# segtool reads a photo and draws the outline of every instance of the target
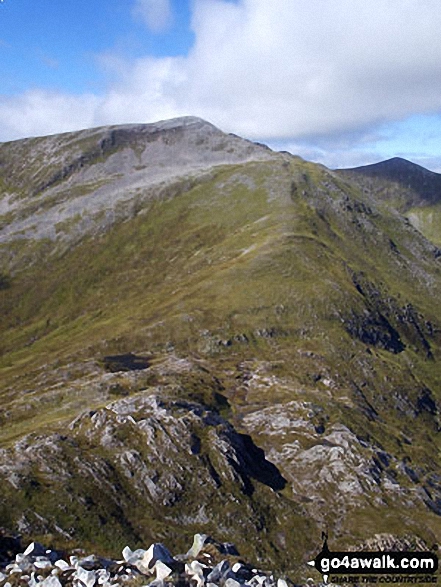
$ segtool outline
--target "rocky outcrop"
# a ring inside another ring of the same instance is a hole
[[[77,540],[81,536],[92,543],[109,540],[109,533],[113,533],[115,545],[121,540],[152,540],[159,523],[161,536],[175,544],[180,526],[185,534],[197,525],[210,533],[219,527],[250,554],[260,551],[263,560],[270,560],[272,545],[267,552],[258,545],[247,543],[247,535],[261,531],[272,532],[272,511],[287,520],[296,516],[295,510],[278,493],[286,487],[286,480],[278,469],[248,435],[237,431],[218,411],[224,404],[216,391],[211,406],[181,397],[171,384],[168,388],[155,387],[110,403],[99,409],[84,412],[68,425],[62,434],[30,435],[0,453],[0,477],[7,488],[4,493],[10,525],[33,533],[57,535],[62,541]],[[153,527],[142,521],[148,518],[156,521]]]
[[[153,543],[147,550],[143,549],[132,550],[127,546],[122,550],[122,560],[114,560],[94,555],[85,555],[82,551],[68,552],[49,549],[39,543],[33,542],[22,552],[17,553],[14,558],[4,561],[0,568],[0,584],[7,586],[24,585],[46,587],[94,587],[99,585],[103,587],[151,585],[155,587],[197,585],[197,587],[263,587],[288,587],[285,578],[275,578],[272,574],[258,569],[240,559],[233,544],[222,544],[203,534],[195,534],[192,548],[185,554],[173,556],[162,543]]]

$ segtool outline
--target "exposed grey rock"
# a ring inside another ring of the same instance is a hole
[[[21,177],[26,175],[26,168],[23,169],[23,156],[28,168],[38,165],[34,175],[21,185],[19,180],[15,193],[6,192],[0,200],[0,214],[12,214],[12,220],[7,226],[0,228],[0,242],[22,237],[61,239],[68,242],[79,239],[87,233],[99,231],[121,219],[135,215],[139,210],[140,203],[163,197],[174,190],[173,185],[183,181],[191,185],[196,179],[210,174],[210,170],[219,165],[243,163],[249,161],[267,160],[276,155],[267,148],[222,132],[211,124],[195,117],[186,117],[153,124],[112,126],[36,139],[19,141],[8,145],[8,151],[11,155],[9,172]],[[38,210],[34,210],[35,198],[38,194],[40,204]]]
[[[36,569],[48,569],[52,567],[52,562],[48,559],[44,559],[46,560],[37,560],[33,563]]]
[[[250,566],[238,562],[233,565],[232,570],[234,574],[234,578],[240,582],[240,583],[244,583],[248,581],[253,577],[254,573]]]
[[[89,571],[98,569],[102,567],[106,568],[113,563],[113,561],[94,555],[89,555],[89,556],[78,559],[77,564],[78,565]]]
[[[123,550],[122,553],[124,560],[128,563],[136,565],[134,564],[143,558],[146,552],[146,550],[142,549],[137,549],[136,551],[132,551],[127,545]]]
[[[192,580],[196,582],[197,587],[201,587],[205,584],[204,574],[204,570],[209,568],[203,565],[198,561],[195,560],[190,563],[185,565],[185,569],[186,573],[190,576]]]
[[[45,579],[40,583],[37,584],[41,586],[42,587],[62,587],[62,585],[58,578],[55,576],[51,575]],[[84,584],[88,587],[94,587],[90,583],[88,584]]]
[[[265,587],[287,587],[286,582],[277,585],[272,575],[265,574],[241,562],[237,562],[231,567],[230,561],[224,560],[213,567],[197,560],[191,555],[184,555],[189,559],[185,566],[176,564],[176,560],[162,543],[153,543],[148,550],[140,549],[133,551],[127,545],[123,550],[124,564],[92,555],[79,559],[75,556],[70,557],[71,565],[60,558],[52,564],[49,558],[21,554],[16,558],[22,563],[27,562],[30,566],[29,570],[24,571],[20,565],[14,562],[6,566],[5,573],[0,573],[0,581],[6,580],[9,576],[13,576],[33,587],[40,585],[48,587],[61,587],[73,585],[77,587],[95,587],[99,585],[106,587],[129,584],[135,580],[139,582],[140,576],[156,574],[156,578],[148,584],[157,587],[165,587],[165,578],[169,586],[194,583],[199,587],[238,587],[246,582],[250,585],[265,585]],[[200,553],[201,542],[207,541],[208,545],[218,544],[221,549],[222,544],[205,535],[195,535],[193,543],[198,545],[197,557]],[[106,568],[96,568],[99,561],[105,562]],[[83,567],[80,562],[96,567],[89,570]],[[32,545],[28,552],[42,551]],[[170,566],[166,564],[164,560],[169,560]],[[46,577],[39,573],[43,570]],[[228,549],[233,550],[231,544]],[[224,545],[227,551],[228,545]]]
[[[5,323],[11,327],[11,361],[6,360],[7,402],[0,409],[1,421],[16,420],[19,434],[38,430],[18,443],[13,428],[4,431],[4,449],[0,450],[0,471],[12,523],[28,536],[61,535],[68,540],[95,539],[99,543],[115,529],[123,542],[150,541],[159,519],[168,520],[160,539],[178,539],[179,528],[188,526],[244,538],[266,529],[269,541],[254,545],[259,556],[286,561],[297,545],[282,528],[319,526],[331,510],[336,530],[355,527],[347,517],[358,508],[382,508],[391,504],[410,513],[419,529],[419,506],[427,504],[429,517],[441,512],[439,488],[429,485],[430,467],[438,467],[430,439],[438,420],[437,362],[424,365],[417,352],[439,351],[436,314],[439,284],[430,246],[372,202],[322,169],[278,157],[262,164],[257,146],[227,136],[201,121],[188,119],[155,125],[109,128],[0,146],[6,193],[0,203],[2,236],[22,239],[4,251],[11,262],[11,279],[4,282],[26,294],[27,284],[20,279],[19,265],[28,248],[24,238],[48,236],[77,255],[97,251],[97,277],[120,265],[101,257],[100,241],[112,243],[133,260],[133,273],[116,273],[119,303],[99,308],[109,281],[100,279],[90,289],[78,279],[68,312],[57,311],[59,294],[40,307],[55,310],[52,324],[32,320],[25,301],[16,306],[13,294]],[[139,244],[129,227],[149,227],[149,212],[180,209],[180,197],[192,232],[181,234],[179,222],[169,228],[175,240],[143,242],[152,253],[167,246],[164,301],[137,295],[155,283],[154,254],[137,255]],[[30,255],[41,255],[48,286],[58,282],[69,255],[58,257],[59,246],[46,242],[29,242]],[[84,316],[84,324],[97,329],[76,363],[77,348],[70,345],[71,318]],[[219,376],[229,399],[222,406],[211,398],[221,387],[202,385],[193,365],[196,361]],[[28,332],[32,370],[21,376],[13,346],[16,340],[27,355]],[[60,434],[50,434],[41,423],[40,413],[50,404]],[[216,341],[216,361],[196,349],[206,336]],[[58,417],[87,408],[64,432]],[[124,293],[142,303],[130,320]],[[222,220],[228,201],[240,203],[239,213]],[[247,160],[248,155],[260,162],[220,169],[216,165]],[[404,345],[395,362],[383,358],[383,349],[398,350]],[[434,382],[434,391],[412,390],[417,382]],[[418,297],[420,274],[432,297]],[[168,339],[176,350],[163,361],[163,345]],[[69,359],[53,341],[69,341]],[[177,252],[182,275],[170,270]],[[145,278],[131,291],[132,277],[145,274]],[[363,252],[371,250],[376,258],[365,264]],[[408,452],[403,430],[412,438],[413,448]],[[70,245],[88,234],[79,250]],[[398,469],[396,457],[411,459]],[[119,225],[114,234],[104,232],[111,224]],[[110,313],[121,323],[113,331]],[[200,308],[189,303],[200,296]],[[419,418],[413,435],[413,414]],[[159,353],[150,361],[151,347]],[[59,505],[50,495],[59,492]],[[125,393],[125,400],[109,402]],[[249,363],[246,374],[239,363]],[[192,373],[191,381],[178,376]]]
[[[217,583],[226,579],[228,575],[231,571],[231,565],[227,560],[223,560],[217,564],[207,576],[207,581],[214,582],[212,583]]]
[[[53,562],[48,558],[31,553],[46,551],[43,546],[32,544],[25,551],[29,554],[19,553],[16,557],[20,564],[12,562],[6,566],[4,573],[0,571],[0,583],[9,578],[16,584],[25,584],[31,587],[109,587],[141,585],[147,586],[143,581],[143,575],[152,576],[155,572],[156,578],[148,583],[149,587],[175,587],[192,584],[198,587],[240,587],[244,585],[259,587],[287,587],[286,581],[281,579],[277,582],[274,577],[242,562],[235,562],[232,567],[228,559],[223,560],[214,566],[200,562],[194,557],[201,554],[201,548],[204,544],[218,548],[237,552],[230,543],[219,543],[207,535],[199,534],[194,536],[193,545],[197,545],[193,555],[185,555],[188,560],[185,565],[176,565],[176,560],[162,543],[154,543],[147,550],[141,549],[133,551],[127,545],[123,550],[124,563],[105,559],[93,554],[85,557],[70,556],[71,564],[60,558]],[[96,566],[102,562],[106,568]],[[87,564],[90,570],[86,569],[81,563]],[[31,567],[23,570],[26,565]]]
[[[65,561],[62,559],[58,559],[60,560],[55,561],[54,566],[58,568],[62,571],[74,570],[72,569],[75,568],[70,565]]]
[[[98,577],[97,581],[99,585],[104,585],[108,584],[111,579],[111,573],[107,570],[103,569],[99,569],[97,572],[97,577]]]
[[[161,543],[157,543],[150,546],[145,556],[144,561],[147,562],[149,567],[152,567],[158,560],[166,564],[169,563],[174,564],[175,560],[168,549]]]

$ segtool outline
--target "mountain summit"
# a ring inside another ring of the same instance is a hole
[[[393,202],[403,202],[410,192],[394,179],[394,198],[384,199],[391,178],[367,178],[356,172],[336,172],[228,134],[199,119],[189,118],[149,125],[123,125],[0,144],[0,328],[0,423],[1,524],[30,538],[72,547],[85,544],[115,553],[125,546],[161,541],[178,550],[198,531],[235,544],[243,556],[303,580],[311,574],[305,564],[315,554],[325,525],[337,550],[366,544],[432,544],[440,540],[441,470],[439,461],[441,326],[441,253],[435,243],[418,231]]]
[[[399,157],[396,157],[391,159],[370,165],[348,169],[338,170],[354,179],[358,176],[360,181],[364,178],[378,181],[379,188],[382,180],[396,185],[396,191],[401,190],[409,195],[409,205],[441,204],[441,174],[430,171],[421,166]]]
[[[232,135],[227,135],[209,123],[195,117],[185,117],[151,124],[111,126],[47,137],[22,140],[0,144],[0,170],[3,194],[0,212],[8,218],[0,227],[0,242],[5,242],[17,236],[56,239],[95,231],[113,222],[112,218],[123,215],[149,197],[157,197],[159,192],[165,193],[172,188],[174,181],[190,181],[215,166],[270,158],[271,152],[266,148]],[[72,231],[72,222],[80,225]],[[67,222],[69,230],[62,228]]]
[[[398,157],[375,164],[349,169],[338,170],[337,173],[341,174],[357,184],[365,193],[373,195],[380,201],[404,214],[414,226],[435,243],[441,246],[441,174],[435,173],[407,160]]]

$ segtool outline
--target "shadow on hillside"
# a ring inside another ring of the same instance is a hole
[[[107,356],[103,357],[101,361],[105,370],[112,373],[123,371],[134,371],[146,369],[151,365],[146,357],[138,356],[132,353],[126,353],[126,354]]]

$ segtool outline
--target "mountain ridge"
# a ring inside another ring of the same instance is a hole
[[[236,543],[243,555],[304,579],[309,571],[303,564],[317,547],[324,526],[341,549],[358,545],[383,532],[433,543],[440,540],[441,491],[439,462],[441,325],[440,320],[441,273],[439,249],[388,202],[347,175],[210,129],[197,129],[119,144],[105,161],[88,161],[35,196],[31,193],[79,153],[66,149],[64,163],[55,169],[25,169],[32,182],[20,191],[21,175],[0,175],[4,205],[15,204],[15,216],[3,217],[0,358],[0,474],[3,478],[2,518],[31,538],[53,537],[70,545],[81,542],[119,552],[124,544],[162,540],[180,547],[183,526],[190,536],[196,529]],[[68,218],[74,219],[80,205],[96,198],[102,207],[100,216],[67,222],[49,237],[30,228],[48,213],[53,226],[57,209],[76,203]],[[177,156],[195,158],[204,171],[189,177],[187,165],[176,166],[172,187],[149,182],[161,160],[173,169]],[[102,194],[94,182],[113,167],[124,174]],[[18,160],[3,144],[0,161]],[[149,173],[134,168],[143,157]],[[131,191],[136,179],[140,187],[133,201]]]

